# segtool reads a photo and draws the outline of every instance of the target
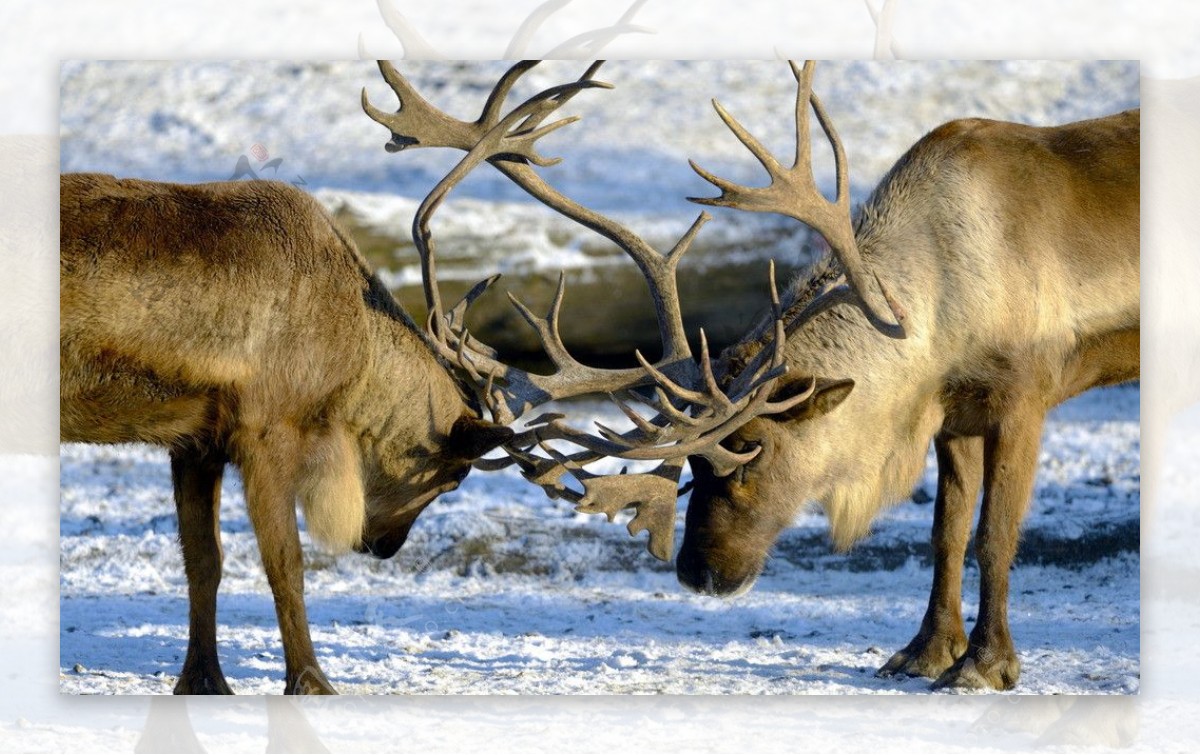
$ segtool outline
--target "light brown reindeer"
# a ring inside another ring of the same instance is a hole
[[[955,121],[935,129],[900,159],[853,220],[846,155],[827,112],[812,91],[813,65],[791,66],[796,80],[796,161],[786,168],[718,104],[716,111],[770,174],[771,184],[760,188],[740,187],[692,166],[723,193],[700,203],[785,214],[810,225],[828,240],[832,253],[789,290],[786,309],[776,300],[771,315],[711,367],[702,349],[700,377],[642,363],[658,384],[650,420],[621,405],[638,427],[623,436],[601,427],[600,438],[566,426],[561,417],[546,417],[534,432],[539,440],[568,440],[586,449],[570,457],[552,452],[550,460],[509,452],[529,477],[553,494],[567,494],[559,478],[569,470],[584,480],[583,509],[611,512],[631,503],[641,504],[630,531],[650,525],[652,552],[667,557],[679,454],[689,454],[695,480],[677,572],[682,584],[706,594],[735,595],[751,587],[778,535],[807,500],[820,502],[828,516],[835,545],[843,551],[865,535],[879,510],[911,493],[932,441],[940,464],[934,530],[935,570],[928,611],[914,640],[885,664],[880,673],[932,676],[936,685],[1011,689],[1020,672],[1007,621],[1008,575],[1034,479],[1044,415],[1051,407],[1089,388],[1137,378],[1139,363],[1139,111],[1047,129],[978,119]],[[522,310],[543,335],[573,390],[536,384],[498,363],[464,330],[464,310],[490,280],[448,315],[433,307],[442,353],[468,371],[496,416],[519,414],[547,391],[583,392],[556,333],[561,290],[545,320]],[[396,73],[384,70],[403,102],[414,106],[393,117],[393,149],[439,139],[442,121]],[[961,613],[961,573],[979,487],[985,490],[976,545],[982,581],[978,621],[968,638]],[[589,476],[580,467],[605,455],[667,459],[661,481]],[[818,192],[811,170],[810,105],[833,146],[838,192],[832,202]],[[500,168],[537,198],[616,240],[627,251],[638,246],[523,172]],[[597,380],[590,390],[620,390],[629,386]],[[745,414],[727,400],[752,394]],[[655,270],[654,257],[635,253],[643,269]],[[426,252],[427,283],[432,279],[432,254]]]
[[[754,419],[722,442],[736,454],[759,450],[753,460],[733,470],[715,469],[700,457],[691,459],[695,483],[676,569],[682,584],[706,594],[731,595],[751,588],[775,539],[807,500],[823,506],[836,548],[844,550],[865,535],[882,506],[907,496],[919,478],[930,441],[936,450],[939,474],[933,530],[934,578],[928,609],[917,634],[879,672],[932,677],[935,687],[1012,688],[1020,670],[1007,619],[1009,572],[1033,486],[1044,417],[1051,407],[1090,388],[1136,379],[1139,373],[1139,110],[1050,128],[976,119],[954,121],[938,127],[913,146],[886,175],[854,220],[849,213],[849,177],[843,147],[812,85],[813,65],[795,66],[797,143],[796,164],[785,168],[717,104],[718,114],[767,170],[772,182],[762,189],[739,186],[695,168],[723,193],[702,203],[789,215],[810,225],[827,239],[834,252],[787,292],[785,358],[792,371],[783,382],[816,380],[816,397],[789,412]],[[974,546],[982,578],[978,619],[968,638],[961,614],[961,572],[980,486],[984,497]],[[835,150],[838,186],[836,202],[825,200],[811,180],[809,105]],[[722,368],[734,372],[761,350],[772,329],[762,325],[722,356]],[[905,339],[870,306],[872,280],[895,297]]]

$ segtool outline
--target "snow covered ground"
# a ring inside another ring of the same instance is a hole
[[[829,552],[822,515],[807,512],[784,534],[763,577],[751,592],[733,601],[696,597],[681,590],[668,566],[655,561],[621,527],[554,502],[513,474],[474,472],[459,490],[440,498],[421,516],[409,542],[391,562],[355,555],[333,559],[306,544],[308,607],[319,658],[331,681],[344,693],[925,693],[926,680],[877,680],[872,672],[911,637],[922,617],[931,577],[926,546],[933,505],[907,502],[883,515],[871,536],[846,556]],[[1047,426],[1036,493],[1012,583],[1011,628],[1023,665],[1019,693],[1129,693],[1139,691],[1139,389],[1129,386],[1089,393],[1057,409]],[[186,650],[187,602],[165,454],[151,448],[68,445],[61,451],[60,690],[72,693],[156,694],[170,691]],[[237,693],[281,692],[283,663],[274,613],[236,474],[227,475],[222,514],[226,566],[219,607],[219,639],[225,672]],[[965,577],[964,616],[974,617],[979,576],[972,562]],[[601,404],[587,404],[572,412],[612,423],[616,411]],[[931,494],[935,481],[931,455],[922,489]]]
[[[925,691],[925,681],[876,680],[871,673],[912,636],[923,613],[930,580],[927,542],[932,505],[907,504],[887,513],[872,536],[846,557],[829,554],[821,515],[807,513],[784,535],[766,572],[752,592],[732,603],[682,593],[669,567],[656,562],[620,528],[552,502],[512,473],[476,474],[425,512],[401,554],[389,562],[308,552],[307,593],[315,644],[329,678],[343,692],[868,692]],[[388,135],[359,112],[356,92],[365,85],[378,105],[391,110],[394,100],[371,63],[247,62],[68,62],[61,69],[61,161],[63,170],[99,170],[162,180],[227,179],[243,154],[266,176],[303,181],[331,208],[343,207],[392,237],[453,158],[427,150],[390,156],[380,148]],[[1047,430],[1038,492],[1013,585],[1012,630],[1023,659],[1022,692],[1128,693],[1139,690],[1139,389],[1123,388],[1084,397],[1059,410]],[[187,600],[164,454],[148,448],[67,446],[61,454],[60,687],[64,692],[161,693],[170,691],[186,647]],[[567,158],[547,175],[567,193],[601,209],[634,218],[638,231],[671,239],[695,216],[684,195],[712,193],[687,167],[688,156],[735,180],[757,181],[760,170],[708,108],[714,94],[777,152],[788,155],[794,82],[781,61],[697,62],[616,61],[601,69],[616,91],[584,93],[570,104],[585,121],[547,139],[543,152]],[[1049,124],[1102,115],[1139,104],[1136,62],[830,62],[818,67],[818,87],[846,142],[860,199],[908,145],[946,118],[975,115]],[[238,692],[278,692],[283,665],[274,613],[236,477],[230,474],[222,513],[226,562],[219,616],[223,667]],[[505,264],[546,269],[593,264],[580,233],[521,219],[536,211],[530,200],[490,171],[480,171],[439,216],[439,232],[473,234],[480,242],[457,249],[468,265],[491,272]],[[456,115],[474,113],[503,64],[403,63],[419,89]],[[723,245],[778,255],[768,217],[729,213],[704,231]],[[529,74],[528,91],[578,76],[578,63],[554,62]],[[976,610],[977,572],[966,574],[965,616]],[[581,413],[612,423],[616,410],[596,403]],[[824,185],[833,183],[829,160],[817,171]],[[283,158],[276,173],[266,171],[269,158]],[[934,491],[931,465],[923,489]]]

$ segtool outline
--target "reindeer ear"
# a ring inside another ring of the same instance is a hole
[[[849,379],[835,380],[817,378],[815,389],[810,397],[787,411],[771,415],[764,415],[764,418],[783,422],[798,421],[817,418],[826,414],[838,406],[850,393],[854,387],[854,381]],[[807,379],[790,381],[771,396],[771,401],[775,402],[784,400],[808,389],[811,381]]]
[[[447,453],[456,458],[471,460],[475,460],[504,443],[513,437],[514,432],[511,428],[468,415],[462,415],[454,424],[449,435]]]

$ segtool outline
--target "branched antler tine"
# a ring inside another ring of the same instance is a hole
[[[468,150],[472,142],[468,134],[470,125],[452,117],[430,104],[399,72],[390,61],[378,60],[378,66],[385,80],[395,93],[399,101],[398,112],[389,114],[373,106],[369,101],[365,87],[362,92],[362,106],[367,115],[377,122],[387,127],[403,141],[399,146],[389,147],[389,151],[411,146],[453,146]]]
[[[629,405],[614,394],[610,394],[610,398],[626,416],[647,438],[661,435],[664,428],[653,424],[634,410]]]
[[[729,410],[734,406],[721,389],[713,372],[708,343],[705,331],[701,327],[700,332],[701,353],[700,358],[700,372],[711,403],[716,405],[719,410]]]
[[[555,439],[568,441],[590,451],[612,457],[634,460],[669,460],[697,454],[704,455],[722,439],[742,425],[748,418],[760,413],[759,408],[767,401],[760,399],[757,405],[747,402],[740,411],[732,415],[715,416],[710,420],[712,425],[699,431],[693,430],[690,437],[680,438],[681,442],[664,445],[645,445],[640,438],[612,433],[612,437],[599,438],[569,426],[556,419],[540,428],[539,436],[543,441]],[[714,453],[733,454],[726,450]]]
[[[450,311],[446,316],[450,328],[459,327],[465,327],[465,321],[466,313],[476,300],[481,296],[500,278],[502,274],[495,274],[476,283],[460,300]]]
[[[578,115],[566,118],[541,128],[536,128],[546,117],[567,102],[573,94],[586,89],[612,89],[612,84],[591,79],[582,79],[551,87],[532,96],[497,122],[480,141],[476,148],[486,144],[489,151],[485,160],[503,154],[514,154],[540,166],[554,165],[560,160],[541,157],[534,151],[534,143],[543,136],[564,126],[579,120]]]
[[[520,77],[539,64],[539,60],[522,60],[509,68],[492,89],[477,121],[480,126],[490,129],[500,119],[500,112],[509,93]]]
[[[659,385],[678,398],[694,404],[707,405],[706,394],[683,387],[668,377],[653,365],[641,354],[639,350],[635,350],[635,357],[641,366]]]
[[[669,419],[673,425],[695,426],[699,421],[676,407],[666,393],[660,386],[656,386],[654,390],[656,400],[643,399],[644,403]]]
[[[594,82],[595,87],[579,87],[553,95],[554,108],[533,112],[520,126],[519,131],[524,131],[534,128],[552,112],[568,102],[580,92],[588,88],[613,88],[611,84],[603,82]],[[574,83],[589,81],[594,81],[593,76],[606,61],[596,59]]]
[[[710,449],[694,454],[705,458],[713,469],[713,473],[719,477],[726,477],[758,456],[761,451],[761,446],[757,446],[749,451],[741,453],[735,453],[718,444],[714,444]]]
[[[587,89],[613,89],[613,84],[597,80],[580,78],[582,79],[554,86],[533,95],[501,119],[497,125],[506,124],[510,128],[530,117],[539,117],[538,124],[546,115],[564,105],[574,94]],[[524,123],[527,128],[535,123]]]
[[[720,177],[701,167],[693,160],[689,158],[689,164],[692,169],[705,180],[712,184],[723,193],[717,197],[687,197],[687,200],[699,204],[710,206],[728,207],[732,208],[738,205],[736,197],[752,194],[762,190],[742,186],[726,179]]]
[[[556,333],[547,318],[541,318],[537,316],[512,293],[508,292],[508,298],[521,316],[538,334],[543,349],[556,367],[561,370],[565,366],[574,362],[565,347],[558,338]]]
[[[891,337],[903,338],[905,313],[881,284],[876,291],[877,276],[869,275],[857,245],[851,216],[848,165],[844,146],[826,110],[811,88],[816,64],[810,60],[799,66],[792,60],[789,65],[797,84],[795,107],[796,153],[792,167],[785,171],[745,129],[717,103],[713,103],[723,121],[766,168],[772,179],[770,185],[761,188],[740,186],[716,176],[691,163],[696,172],[723,192],[720,197],[692,199],[702,204],[730,207],[750,211],[780,213],[805,223],[824,236],[845,271],[847,279],[857,295],[857,304],[879,331]],[[834,152],[837,181],[837,195],[834,201],[827,200],[817,188],[812,166],[812,144],[809,111],[810,104]],[[890,310],[891,318],[884,316]]]
[[[891,296],[875,272],[869,277],[856,242],[850,216],[850,197],[848,161],[844,146],[829,115],[818,96],[812,91],[813,61],[806,61],[801,76],[804,80],[799,88],[808,94],[802,109],[799,101],[797,106],[803,110],[804,138],[808,146],[808,130],[807,106],[810,102],[821,127],[834,152],[836,179],[836,200],[832,204],[840,210],[838,225],[827,224],[814,225],[827,239],[842,265],[863,309],[881,332],[895,338],[906,338],[904,324],[906,313]],[[879,305],[870,283],[872,278],[879,288],[879,292],[893,319],[889,320]],[[811,148],[809,144],[807,161],[811,162]],[[791,63],[794,72],[795,64]]]
[[[812,147],[811,142],[811,132],[808,114],[808,107],[812,92],[812,81],[815,68],[815,62],[810,60],[804,62],[803,68],[799,68],[794,60],[787,60],[798,85],[795,102],[796,152],[793,168],[797,169],[808,166],[811,176]]]
[[[580,368],[587,369],[572,357],[561,338],[558,320],[565,293],[565,273],[560,272],[558,285],[546,317],[538,317],[513,294],[509,291],[508,296],[512,304],[531,327],[538,333],[543,349],[559,372]]]
[[[774,259],[770,259],[768,269],[768,274],[773,316],[777,320],[781,320],[783,315],[780,298],[776,281],[776,268]]]
[[[783,169],[774,156],[762,145],[760,141],[747,131],[741,123],[724,108],[718,100],[713,99],[712,104],[720,118],[739,140],[758,160],[773,179],[782,173]]]
[[[554,108],[536,111],[529,115],[518,130],[523,131],[536,127],[547,115],[568,102],[580,92],[588,88],[604,88],[611,89],[613,85],[602,82],[596,82],[593,77],[599,69],[605,62],[604,60],[597,60],[592,62],[582,75],[577,79],[575,83],[594,81],[594,87],[577,87],[553,94],[552,100],[555,104]]]
[[[485,371],[489,378],[494,377],[507,378],[507,368],[503,363],[497,362],[491,354],[483,352],[471,346],[472,341],[482,344],[465,329],[454,334],[453,357],[456,364],[460,364],[473,380],[477,382],[484,380]]]
[[[783,400],[773,402],[768,400],[763,403],[763,414],[773,414],[786,411],[802,403],[810,398],[815,391],[817,383],[815,378],[811,378],[809,386],[803,391],[795,395]]]
[[[700,230],[712,217],[709,213],[702,211],[693,222],[689,228],[685,233],[665,256],[669,264],[673,266],[678,264],[678,260],[689,250],[692,243]]]

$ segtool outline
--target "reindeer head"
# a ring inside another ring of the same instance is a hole
[[[414,522],[426,506],[442,494],[455,490],[465,478],[479,458],[512,439],[514,433],[510,428],[478,418],[473,412],[458,417],[447,431],[420,442],[379,443],[371,455],[364,455],[363,491],[366,503],[366,520],[363,527],[361,544],[355,549],[384,559],[392,557],[404,543]]]
[[[724,474],[699,456],[688,459],[694,481],[687,513],[684,540],[676,560],[677,576],[683,585],[698,592],[716,595],[736,595],[750,588],[763,567],[769,550],[782,530],[791,523],[803,504],[822,489],[836,455],[828,440],[839,433],[830,430],[826,415],[835,410],[854,388],[854,381],[792,380],[779,387],[773,399],[783,402],[799,391],[804,398],[788,411],[755,418],[721,442],[733,454],[755,454],[752,459]]]
[[[677,576],[686,587],[708,594],[735,595],[749,589],[761,570],[771,547],[805,502],[830,495],[832,476],[844,474],[838,439],[853,436],[852,428],[840,428],[836,410],[855,388],[853,379],[834,376],[787,377],[774,386],[771,401],[790,408],[753,419],[720,441],[730,453],[753,457],[734,468],[718,469],[699,457],[690,460],[695,482],[687,514],[684,542],[677,560]],[[845,282],[834,279],[805,302],[791,305],[783,315],[775,303],[776,344],[826,309],[842,303],[858,307],[877,330],[893,338],[905,338],[905,314],[878,276],[868,271],[857,247],[850,212],[848,168],[844,148],[821,102],[812,91],[813,63],[809,60],[802,69],[790,64],[798,86],[795,105],[796,153],[792,166],[786,168],[714,100],[718,115],[767,170],[771,180],[767,187],[744,187],[714,176],[692,162],[693,169],[723,192],[716,198],[692,200],[703,204],[783,214],[810,225],[827,239]],[[827,201],[816,186],[812,168],[809,111],[810,104],[834,150],[837,175],[837,197]],[[723,357],[723,369],[736,373],[751,356],[764,350],[765,322]],[[861,529],[855,525],[839,528],[842,532]]]

